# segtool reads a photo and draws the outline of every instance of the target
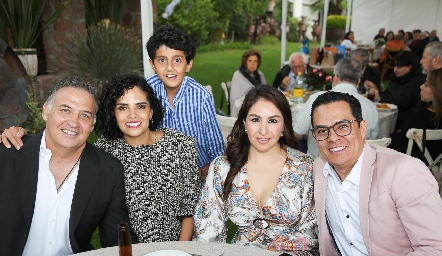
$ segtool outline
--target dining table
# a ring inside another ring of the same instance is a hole
[[[392,104],[388,104],[389,108],[377,108],[378,112],[378,139],[384,138],[389,138],[394,131],[398,115],[398,110],[397,106]],[[306,91],[302,103],[295,103],[289,99],[289,102],[293,119],[298,111],[303,108],[305,103],[308,99],[310,95],[320,91],[315,90],[313,91]],[[240,108],[243,102],[244,98],[243,97],[234,102],[232,106],[231,117],[237,117]]]
[[[170,241],[168,242],[160,242],[144,243],[132,244],[132,255],[135,256],[175,255],[200,256],[239,256],[237,255],[246,256],[279,256],[281,253],[269,251],[268,250],[247,246],[224,243],[210,242],[184,241]],[[81,253],[74,255],[83,256],[106,256],[119,255],[119,246],[114,246]]]

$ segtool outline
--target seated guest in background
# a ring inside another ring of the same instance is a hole
[[[396,36],[395,38],[391,40],[387,40],[387,41],[384,46],[385,49],[394,50],[398,51],[399,50],[403,50],[407,47],[403,41],[403,40]],[[385,54],[385,52],[382,52],[380,59],[380,63],[383,63],[386,57]]]
[[[376,85],[381,92],[380,70],[373,68],[368,64],[369,60],[369,52],[363,49],[358,49],[354,51],[352,53],[352,57],[359,60],[361,62],[362,66],[362,75],[359,81],[357,88],[360,93],[365,94],[366,90],[364,86],[365,81],[370,81]]]
[[[360,61],[354,58],[346,58],[338,61],[334,68],[334,74],[331,91],[347,93],[353,95],[361,102],[362,106],[364,119],[367,120],[367,128],[366,139],[377,139],[378,133],[378,114],[377,109],[374,103],[357,92],[357,85],[359,81],[362,70],[362,65]],[[298,139],[303,139],[308,138],[308,149],[307,154],[314,158],[319,157],[319,151],[315,140],[313,136],[309,131],[312,123],[308,122],[311,112],[311,108],[314,101],[317,97],[325,92],[319,92],[311,95],[303,107],[295,114],[293,126],[295,134]]]
[[[430,41],[430,40],[426,33],[425,32],[421,32],[420,34],[419,32],[419,40],[416,44],[412,43],[409,47],[412,52],[415,53],[418,58],[419,59],[423,58],[422,57],[423,52],[426,46]]]
[[[341,46],[345,46],[347,50],[348,49],[352,50],[352,51],[357,49],[357,42],[355,40],[353,31],[350,31],[346,33],[343,40],[340,44]]]
[[[340,255],[442,255],[442,200],[438,192],[438,183],[426,166],[419,160],[387,148],[366,143],[365,139],[366,127],[369,121],[363,119],[363,110],[358,100],[349,94],[330,91],[319,96],[313,104],[311,116],[312,130],[322,156],[314,161],[314,191],[315,205],[318,222],[320,254],[329,256]]]
[[[367,90],[374,90],[374,100],[383,103],[391,103],[398,106],[398,116],[395,128],[395,130],[400,130],[402,125],[408,118],[413,111],[420,99],[419,94],[420,89],[418,88],[426,81],[426,76],[422,72],[418,59],[415,54],[409,51],[404,51],[394,56],[393,60],[394,66],[394,73],[387,88],[384,92],[379,91],[378,87],[369,81],[364,84]]]
[[[255,86],[262,85],[266,84],[266,80],[263,73],[259,69],[261,62],[261,54],[256,50],[251,49],[245,52],[242,57],[241,61],[241,65],[238,70],[234,72],[231,85],[230,94],[230,102],[233,104],[238,99],[243,97],[248,89]]]
[[[423,54],[422,59],[419,61],[422,66],[423,71],[427,73],[431,70],[442,68],[442,42],[430,42],[426,47]]]
[[[437,30],[432,30],[429,35],[429,41],[432,42],[434,41],[438,42],[440,41],[438,37],[437,36]]]
[[[394,37],[394,32],[392,31],[388,31],[385,37],[386,41],[387,42],[393,40],[395,36]]]
[[[403,40],[405,32],[404,30],[400,29],[399,31],[398,29],[397,36],[398,38],[402,40]]]
[[[405,33],[404,36],[403,40],[407,47],[408,46],[413,42],[413,37],[412,33],[408,31],[408,32]]]
[[[305,251],[303,255],[310,255],[309,251],[317,249],[316,218],[313,202],[312,158],[295,149],[296,143],[291,122],[291,111],[287,100],[281,92],[270,86],[257,86],[248,91],[239,113],[238,118],[229,137],[225,156],[218,157],[212,163],[198,204],[194,213],[195,225],[194,240],[208,242],[226,242],[227,230],[227,220],[230,220],[239,227],[231,243],[255,247],[281,252],[288,252]]]
[[[411,44],[412,46],[416,46],[420,41],[420,35],[422,31],[420,29],[416,29],[412,31],[413,39],[412,43]]]
[[[385,41],[385,28],[380,28],[378,33],[374,38],[374,40],[379,39],[384,39]]]
[[[426,82],[420,86],[421,108],[411,114],[407,121],[403,125],[401,130],[392,136],[392,143],[390,147],[402,153],[406,153],[408,143],[408,139],[406,136],[407,131],[411,128],[424,129],[442,129],[442,69],[430,70]],[[433,141],[426,141],[426,147],[434,160],[442,151],[442,141],[438,140]],[[426,160],[420,148],[415,144],[413,144],[412,156],[419,158],[426,163]]]
[[[291,54],[289,60],[290,64],[284,66],[275,76],[272,86],[277,88],[282,91],[284,91],[288,88],[294,86],[298,73],[301,72],[301,74],[305,75],[314,69],[308,64],[308,56],[305,54],[300,52],[296,52]]]
[[[24,144],[18,150],[0,145],[0,161],[2,165],[0,173],[0,224],[3,230],[0,236],[0,255],[69,255],[94,249],[90,241],[97,227],[100,234],[100,240],[103,247],[118,245],[117,227],[120,223],[129,221],[125,199],[123,167],[117,159],[87,143],[87,139],[94,126],[98,104],[96,88],[79,78],[71,77],[58,81],[50,90],[48,98],[43,106],[42,115],[47,124],[45,130],[35,135],[22,137]]]

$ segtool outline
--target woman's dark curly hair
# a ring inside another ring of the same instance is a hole
[[[136,86],[146,93],[148,102],[153,113],[152,118],[149,124],[149,130],[154,131],[163,120],[163,108],[159,99],[155,95],[154,91],[144,78],[134,74],[127,75],[120,75],[113,78],[109,83],[104,86],[99,105],[97,116],[97,123],[95,128],[96,132],[105,138],[111,140],[122,138],[123,134],[117,124],[115,116],[115,109],[117,100],[125,94],[127,90],[133,89]]]
[[[173,26],[167,25],[163,25],[156,31],[155,31],[146,44],[146,48],[150,59],[153,61],[156,56],[156,51],[163,45],[176,50],[184,52],[187,64],[192,60],[193,60],[196,54],[196,47],[192,39],[184,32],[177,28]]]
[[[258,62],[258,68],[257,66],[258,70],[261,64],[261,55],[259,51],[252,49],[247,51],[242,55],[241,66],[245,68],[246,68],[247,61],[250,56],[257,56]]]
[[[244,123],[251,108],[259,99],[264,99],[274,104],[281,113],[284,121],[284,128],[283,135],[285,136],[278,138],[281,148],[290,147],[297,149],[297,145],[292,124],[292,113],[288,102],[285,96],[277,89],[271,86],[265,85],[252,87],[247,93],[238,114],[238,117],[230,134],[227,139],[226,157],[230,164],[230,169],[226,178],[223,190],[223,199],[226,200],[231,189],[233,180],[247,161],[250,147],[250,142],[245,131],[245,125]]]

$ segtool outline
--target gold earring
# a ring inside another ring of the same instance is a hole
[[[281,132],[280,137],[283,137],[284,136],[283,132]]]
[[[248,134],[248,131],[246,127],[245,129],[245,133]]]

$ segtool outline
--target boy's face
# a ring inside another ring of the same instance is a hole
[[[193,63],[192,59],[188,64],[186,61],[184,52],[170,48],[162,44],[156,51],[156,56],[154,60],[151,59],[149,60],[152,68],[156,73],[167,89],[177,89],[181,84],[183,80],[186,73],[190,71]]]

